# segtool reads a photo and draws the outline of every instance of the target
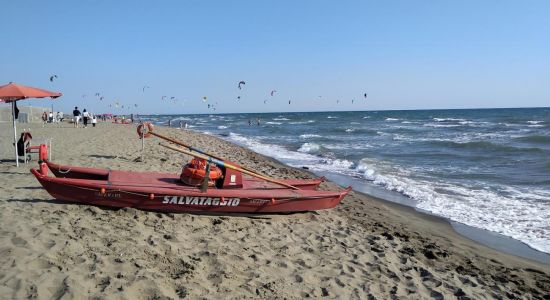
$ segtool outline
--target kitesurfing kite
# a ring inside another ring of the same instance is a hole
[[[240,100],[241,98],[242,97],[238,96],[237,99]]]
[[[56,75],[52,75],[52,77],[51,75],[49,79],[51,83],[52,82],[54,81],[54,78],[58,78],[58,76]]]
[[[352,101],[352,105],[354,103],[354,99],[352,99],[351,103]]]
[[[143,86],[142,91],[144,92],[146,88],[151,88],[148,86]]]
[[[202,97],[204,103],[205,102],[207,101],[207,97],[205,96]]]
[[[368,95],[367,93],[364,93],[364,98],[366,99]]]
[[[242,85],[245,85],[245,82],[244,81],[240,81],[238,84],[238,88],[241,89],[242,89]]]
[[[164,100],[166,97],[167,96],[163,96],[162,95],[161,100]]]
[[[289,106],[291,104],[291,100],[289,100],[288,102]]]
[[[264,100],[264,104],[266,104],[267,100]]]
[[[270,93],[271,96],[275,96],[274,95],[277,91],[276,90],[272,90]]]
[[[100,100],[101,102],[104,98],[102,95],[100,98]]]
[[[100,93],[96,92],[95,95],[97,97],[101,96],[100,95]]]

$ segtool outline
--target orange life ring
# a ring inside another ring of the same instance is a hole
[[[196,186],[200,185],[204,181],[206,174],[206,166],[207,162],[203,159],[195,158],[183,167],[182,172],[180,176],[181,181],[189,185]],[[222,177],[222,173],[221,169],[216,166],[210,165],[210,171],[208,180],[209,182],[209,186],[213,186],[216,180]]]
[[[143,133],[143,137],[146,138],[150,137],[152,135],[151,132],[153,132],[154,128],[153,124],[152,124],[149,122],[145,122],[137,126],[137,132],[139,137],[141,138]]]

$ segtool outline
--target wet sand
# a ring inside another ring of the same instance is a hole
[[[28,171],[36,162],[15,168],[13,158],[11,123],[0,123],[0,298],[76,299],[98,297],[130,299],[173,298],[321,298],[432,299],[539,298],[550,297],[550,266],[492,250],[457,234],[445,220],[417,212],[413,209],[352,192],[335,209],[315,212],[256,216],[213,216],[148,212],[127,208],[118,210],[62,203],[51,198]],[[137,162],[141,145],[134,126],[100,123],[97,128],[75,129],[70,124],[52,125],[30,124],[33,137],[53,137],[53,160],[57,163],[140,171],[179,172],[181,166],[189,157],[158,146],[159,139],[146,139],[145,162]],[[312,178],[311,173],[285,166],[271,159],[208,135],[168,128],[157,128],[158,131],[276,178]],[[341,189],[331,182],[322,184],[322,189]]]

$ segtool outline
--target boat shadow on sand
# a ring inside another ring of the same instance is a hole
[[[113,159],[118,158],[118,156],[108,155],[88,155],[88,157],[97,158],[109,159]]]
[[[25,187],[17,187],[14,189],[19,189],[34,190],[41,190],[44,188],[40,186],[27,186]]]

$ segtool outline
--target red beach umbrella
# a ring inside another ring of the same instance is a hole
[[[63,95],[60,93],[52,92],[45,90],[37,88],[25,86],[10,82],[11,83],[1,86],[0,87],[0,102],[12,103],[12,112],[13,122],[15,154],[16,166],[18,166],[17,140],[16,127],[16,106],[15,101],[31,98],[43,98],[47,97],[56,98]]]

